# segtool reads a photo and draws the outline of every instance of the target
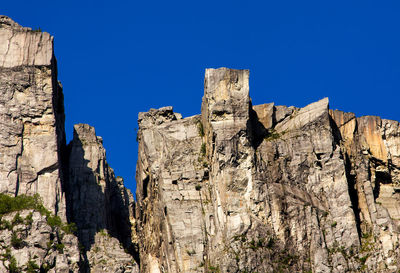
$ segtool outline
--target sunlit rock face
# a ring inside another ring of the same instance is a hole
[[[326,98],[302,108],[277,106],[272,103],[252,106],[249,94],[249,70],[206,69],[204,95],[200,115],[182,119],[180,115],[173,112],[172,107],[166,107],[139,114],[139,155],[137,165],[137,198],[136,215],[141,272],[393,272],[398,271],[399,204],[400,131],[398,122],[372,117],[357,118],[351,113],[329,110],[329,102]]]
[[[6,16],[0,16],[0,193],[10,196],[37,195],[45,208],[22,207],[18,210],[3,211],[0,220],[0,254],[5,263],[0,263],[0,271],[13,271],[74,272],[197,272],[399,272],[400,190],[400,130],[398,122],[370,116],[356,118],[354,114],[329,109],[329,100],[325,98],[301,108],[281,106],[270,103],[253,106],[249,94],[249,70],[206,69],[201,114],[184,119],[169,106],[139,114],[137,181],[137,203],[108,164],[101,137],[97,136],[94,128],[86,124],[74,125],[74,139],[67,145],[65,141],[63,96],[53,52],[53,37],[46,33],[22,27]]]
[[[64,126],[64,108],[61,84],[57,80],[57,68],[53,50],[53,37],[46,33],[21,26],[6,16],[0,16],[0,193],[15,197],[23,195],[34,196],[45,206],[40,209],[25,205],[17,209],[5,209],[9,204],[1,204],[0,221],[0,255],[3,261],[0,265],[0,272],[138,272],[139,268],[136,259],[137,248],[134,213],[135,202],[130,191],[124,187],[123,179],[114,175],[114,171],[108,165],[101,137],[96,136],[94,128],[86,124],[79,124],[74,126],[74,139],[66,146]],[[68,232],[63,230],[68,226]]]
[[[53,53],[53,37],[48,34],[22,27],[5,16],[0,16],[0,156],[0,192],[14,195],[23,194],[32,195],[39,192],[46,207],[53,212],[65,218],[65,199],[61,187],[63,176],[61,168],[62,152],[65,145],[64,120],[64,111],[62,89],[57,80],[57,72],[56,63]]]
[[[7,16],[0,15],[0,41],[5,41],[0,44],[0,63],[1,67],[9,68],[21,66],[50,66],[53,60],[53,38],[49,33],[43,32],[40,30],[33,30],[30,28],[22,27]]]

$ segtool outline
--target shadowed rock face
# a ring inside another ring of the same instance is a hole
[[[139,114],[139,155],[137,165],[137,200],[136,213],[141,265],[141,272],[343,272],[394,272],[398,270],[399,251],[398,246],[399,226],[399,188],[400,138],[399,123],[374,117],[355,118],[354,114],[330,110],[327,98],[302,108],[279,106],[268,104],[252,106],[249,96],[248,70],[206,69],[204,96],[201,115],[182,119],[168,107]]]
[[[127,248],[131,242],[131,224],[129,220],[132,216],[134,206],[133,197],[130,191],[123,186],[123,180],[119,177],[115,177],[114,172],[107,163],[101,137],[96,136],[94,128],[86,124],[78,124],[74,126],[74,137],[69,146],[69,178],[67,186],[67,190],[69,214],[71,221],[77,223],[82,244],[87,248],[90,248],[94,241],[94,235],[100,230],[106,229],[110,233],[118,237]]]
[[[96,136],[94,128],[86,124],[76,124],[74,128],[74,136],[68,147],[69,152],[68,179],[66,190],[68,214],[69,221],[76,223],[78,230],[77,234],[80,242],[85,248],[87,252],[86,262],[92,267],[96,264],[105,269],[98,269],[94,272],[108,272],[107,269],[114,273],[120,266],[127,270],[134,267],[133,258],[134,251],[132,228],[134,201],[131,192],[123,186],[123,180],[119,177],[115,178],[114,172],[107,163],[101,137]],[[107,256],[107,265],[99,263],[104,257],[98,257],[102,255]]]

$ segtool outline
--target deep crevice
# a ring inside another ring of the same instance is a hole
[[[148,188],[149,180],[149,176],[147,175],[143,181],[143,199],[147,198],[148,194]]]
[[[256,111],[253,110],[251,105],[250,104],[250,109],[248,125],[247,126],[250,130],[250,137],[251,135],[250,141],[254,149],[256,150],[263,141],[266,135],[267,136],[268,135],[268,131],[261,122],[260,122],[258,117]]]
[[[361,222],[359,204],[357,185],[356,175],[352,170],[352,164],[348,154],[345,152],[341,152],[343,153],[343,157],[345,168],[345,173],[348,184],[348,192],[350,199],[352,208],[355,218],[357,231],[359,240],[361,240],[361,234],[362,236],[361,227]],[[342,139],[341,133],[336,123],[333,119],[331,115],[329,115],[329,119],[335,146],[340,146]]]
[[[360,213],[358,195],[357,187],[356,182],[356,175],[351,173],[351,162],[349,157],[347,153],[345,155],[345,171],[348,184],[348,192],[349,194],[352,207],[355,218],[357,231],[359,239],[360,239],[362,234],[361,229],[361,224]]]

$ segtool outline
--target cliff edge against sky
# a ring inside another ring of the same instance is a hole
[[[142,272],[397,272],[399,259],[400,137],[399,123],[370,116],[357,118],[352,114],[330,109],[327,97],[303,108],[277,106],[272,103],[253,106],[249,97],[249,70],[206,69],[204,94],[201,115],[181,119],[170,107],[139,114],[139,157],[137,165],[137,200],[136,213]]]
[[[90,125],[75,124],[73,138],[68,145],[65,140],[63,93],[57,78],[57,69],[52,37],[47,33],[22,27],[6,16],[0,17],[0,272],[334,272],[399,272],[400,192],[400,130],[398,122],[371,116],[357,118],[354,114],[330,109],[327,97],[302,108],[278,106],[273,103],[253,106],[249,94],[249,71],[224,68],[206,69],[201,114],[185,118],[166,107],[139,114],[138,146],[139,150],[136,172],[137,189],[136,200],[107,162],[102,140]]]
[[[131,239],[134,203],[132,194],[123,185],[122,178],[116,178],[113,171],[107,164],[101,138],[96,136],[94,128],[84,124],[75,125],[73,139],[67,147],[64,126],[64,109],[62,88],[57,79],[57,69],[53,46],[53,37],[40,31],[22,27],[6,16],[0,16],[0,193],[15,197],[14,200],[2,199],[0,234],[0,255],[3,261],[0,265],[0,272],[135,272],[139,269],[133,257],[134,247]],[[19,200],[25,196],[35,196],[35,200],[29,199]]]

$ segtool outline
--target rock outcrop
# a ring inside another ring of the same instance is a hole
[[[80,124],[75,126],[74,138],[67,147],[65,137],[63,95],[61,85],[57,80],[57,68],[53,47],[53,37],[46,33],[21,26],[5,16],[0,16],[0,194],[17,197],[8,204],[14,206],[19,197],[41,199],[33,208],[18,207],[14,210],[4,209],[5,204],[0,204],[0,254],[3,262],[0,266],[0,272],[138,272],[137,257],[137,244],[135,240],[134,199],[129,190],[124,187],[122,178],[115,177],[113,171],[107,164],[101,138],[96,136],[94,129],[88,125]],[[65,233],[61,227],[74,227],[78,228]],[[21,221],[10,221],[20,214],[24,216]]]
[[[303,108],[276,106],[272,103],[253,107],[249,97],[248,70],[206,69],[204,96],[201,115],[183,119],[168,107],[139,114],[139,155],[137,165],[137,201],[136,210],[141,272],[395,272],[399,270],[399,194],[400,134],[399,123],[374,117],[355,118],[354,114],[330,110],[327,97]]]
[[[400,268],[400,122],[369,116],[356,118],[354,114],[330,109],[327,97],[302,108],[281,106],[271,103],[253,106],[249,94],[249,70],[206,69],[204,94],[200,115],[184,118],[169,106],[139,114],[139,150],[136,174],[137,185],[136,204],[130,191],[124,187],[122,178],[116,176],[108,164],[101,137],[97,136],[93,127],[86,124],[74,125],[74,138],[67,146],[65,141],[63,94],[57,75],[52,36],[39,30],[22,27],[6,16],[0,17],[0,272],[140,272],[147,273],[182,272],[398,272]]]
[[[60,227],[56,221],[49,221],[49,218],[34,210],[23,210],[18,212],[14,212],[3,216],[0,222],[0,255],[1,259],[0,266],[0,272],[55,272],[66,273],[79,271],[80,261],[80,252],[78,246],[78,240],[74,235],[66,232]]]
[[[135,252],[135,244],[131,241],[135,236],[135,231],[132,227],[134,204],[133,196],[129,190],[124,187],[122,178],[114,176],[114,172],[107,163],[101,137],[96,136],[94,128],[86,124],[76,124],[74,128],[74,136],[68,147],[69,152],[68,181],[66,187],[66,192],[68,208],[68,219],[77,224],[77,233],[79,240],[87,252],[87,264],[96,272],[126,272],[130,272],[137,265],[132,256]]]
[[[62,152],[65,145],[63,96],[61,87],[57,80],[57,71],[56,62],[53,52],[53,38],[48,34],[22,27],[5,16],[0,16],[0,23],[0,156],[0,192],[13,195],[24,194],[32,195],[36,193],[40,194],[46,207],[53,212],[65,218],[65,198],[63,194],[62,185],[63,176],[61,168]]]

